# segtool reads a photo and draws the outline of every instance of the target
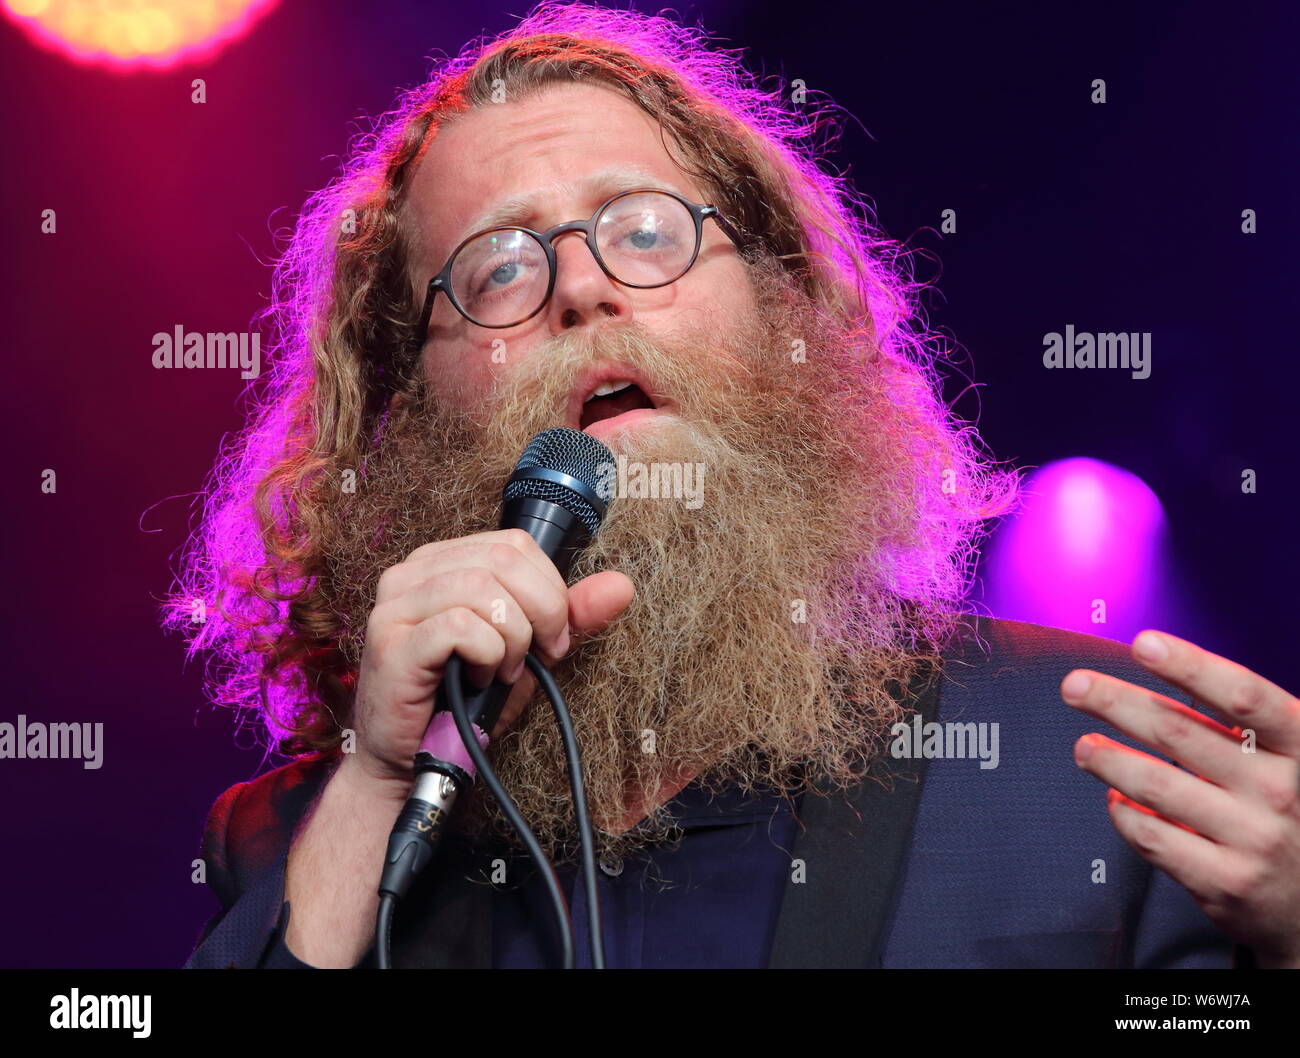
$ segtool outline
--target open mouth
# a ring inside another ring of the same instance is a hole
[[[585,429],[594,423],[617,417],[629,412],[644,409],[654,409],[656,404],[637,383],[627,380],[611,380],[600,385],[587,398],[582,407],[579,422],[579,429]]]

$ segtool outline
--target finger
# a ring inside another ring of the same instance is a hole
[[[472,587],[474,578],[489,576],[477,590],[476,603],[485,600],[492,609],[491,620],[509,623],[516,610],[522,611],[527,641],[535,640],[551,650],[568,627],[568,592],[556,571],[554,579],[539,577],[533,564],[517,550],[499,541],[482,549],[459,556],[444,555],[439,561],[458,564],[440,567],[424,580],[412,585],[405,594],[384,604],[397,617],[412,623],[428,616],[436,605],[445,606],[448,601],[468,605],[467,596],[443,592],[446,585],[456,583],[458,578],[467,579]],[[522,663],[523,651],[511,652],[511,661],[516,666]]]
[[[1071,707],[1112,725],[1123,733],[1176,760],[1217,785],[1231,789],[1244,789],[1250,785],[1251,762],[1247,761],[1236,733],[1214,720],[1172,699],[1107,675],[1089,670],[1074,670],[1061,683],[1061,696]]]
[[[575,636],[579,639],[590,637],[602,631],[627,609],[636,594],[633,582],[623,573],[611,569],[586,577],[569,588],[569,622]]]
[[[513,682],[523,664],[523,657],[534,637],[534,624],[528,613],[496,575],[481,566],[447,571],[440,576],[374,608],[371,620],[417,626],[439,613],[459,607],[472,611],[495,629],[505,645],[499,678],[504,682]],[[469,676],[476,684],[485,684],[494,673],[484,673],[471,667]]]
[[[1243,803],[1227,791],[1155,758],[1097,734],[1088,734],[1076,743],[1075,760],[1081,768],[1132,799],[1172,821],[1192,828],[1213,841],[1226,844],[1243,837],[1243,829],[1250,829],[1252,821],[1244,819]]]
[[[479,533],[446,541],[436,541],[417,548],[408,555],[407,559],[389,571],[395,573],[394,584],[399,587],[419,578],[421,569],[428,569],[429,564],[451,556],[477,555],[501,543],[520,553],[545,580],[551,582],[559,592],[565,590],[564,578],[536,541],[521,529],[495,529],[489,533]]]
[[[444,540],[432,541],[413,550],[404,560],[402,564],[410,564],[419,562],[446,549],[460,545],[475,545],[485,542],[499,531],[485,531],[465,536]]]
[[[1239,855],[1142,808],[1114,790],[1108,792],[1109,815],[1116,830],[1135,851],[1154,866],[1165,871],[1188,890],[1201,905],[1220,905],[1225,891],[1229,891],[1233,872],[1240,870],[1242,859]]]
[[[1292,757],[1300,756],[1300,702],[1281,688],[1246,668],[1169,634],[1150,630],[1140,633],[1133,643],[1133,656],[1148,669],[1182,689],[1194,698],[1228,717],[1241,726],[1255,731],[1261,744]]]
[[[477,552],[492,534],[480,533],[464,537],[445,540],[432,541],[415,549],[401,562],[383,571],[379,579],[376,602],[380,603],[405,592],[428,577],[431,568],[436,569],[441,559],[449,555]]]
[[[492,673],[499,668],[506,651],[506,642],[496,627],[472,609],[457,606],[441,611],[412,627],[403,639],[393,662],[406,670],[434,671],[444,667],[452,653],[458,654],[473,671]]]

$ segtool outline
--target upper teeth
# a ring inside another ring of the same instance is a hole
[[[588,401],[596,397],[601,397],[614,394],[634,385],[634,382],[627,380],[618,380],[602,384],[593,391],[586,400]]]

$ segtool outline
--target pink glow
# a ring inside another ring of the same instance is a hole
[[[1165,514],[1157,497],[1139,477],[1116,466],[1093,459],[1075,458],[1049,464],[1034,473],[1025,486],[1023,510],[995,538],[985,574],[986,603],[996,616],[1061,627],[1111,638],[1123,638],[1156,621],[1157,588],[1164,561]]]

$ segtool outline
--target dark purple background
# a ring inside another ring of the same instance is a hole
[[[511,24],[503,9],[417,1],[363,4],[287,1],[213,61],[161,73],[113,74],[35,48],[8,22],[0,23],[5,152],[3,223],[7,349],[4,549],[6,688],[0,720],[105,721],[105,766],[90,772],[75,761],[1,761],[4,866],[0,966],[180,966],[216,901],[189,877],[207,807],[222,790],[269,767],[248,731],[236,737],[229,714],[204,705],[199,665],[184,666],[179,639],[158,632],[156,609],[219,438],[242,423],[238,372],[160,372],[151,367],[151,336],[159,330],[243,330],[266,301],[275,231],[331,176],[360,117],[387,109],[395,88],[421,81],[428,55]],[[838,157],[877,205],[886,232],[931,255],[916,262],[921,278],[943,277],[927,299],[933,323],[961,340],[973,362],[983,433],[997,455],[1030,466],[1077,454],[1112,461],[1142,476],[1164,502],[1190,610],[1184,627],[1204,629],[1203,644],[1300,689],[1293,625],[1296,461],[1293,421],[1297,134],[1296,15],[1281,4],[1080,5],[1077,15],[1039,10],[1052,5],[875,5],[854,24],[841,3],[693,3],[678,9],[744,48],[757,67],[828,92],[863,123],[847,128]],[[1043,371],[1041,336],[1070,322],[1082,329],[1154,331],[1153,377],[1138,383],[1122,372]],[[959,210],[959,234],[941,240],[929,230],[946,207]],[[1259,495],[1239,493],[1240,469],[1258,470]],[[1240,234],[1240,211],[1258,210],[1260,234]],[[1107,79],[1109,103],[1087,101],[1093,77]],[[58,235],[40,234],[40,211],[58,210]],[[190,79],[207,79],[208,103],[190,103]],[[40,474],[56,468],[58,494],[41,494]],[[970,392],[957,407],[969,417],[979,410]]]

